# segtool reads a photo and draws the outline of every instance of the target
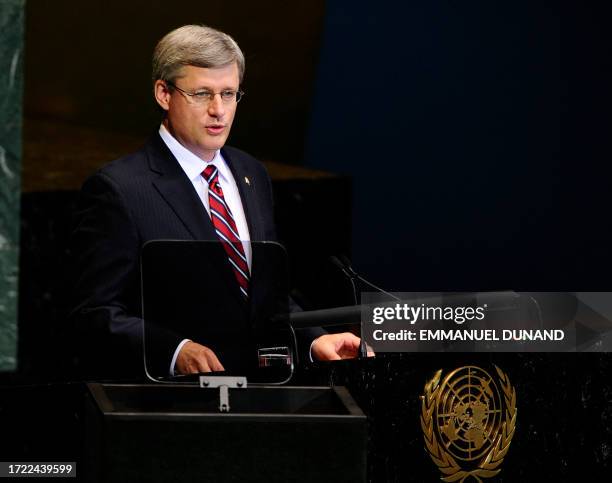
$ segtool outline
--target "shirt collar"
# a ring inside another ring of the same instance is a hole
[[[217,167],[220,177],[229,180],[229,168],[221,154],[220,150],[216,151],[213,159],[209,162],[204,161],[182,145],[179,141],[174,138],[162,123],[159,130],[159,135],[170,150],[179,163],[181,167],[188,177],[192,182],[199,178],[209,164],[213,164]]]

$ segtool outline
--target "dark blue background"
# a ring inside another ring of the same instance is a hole
[[[583,3],[558,2],[420,1],[409,2],[329,0],[306,152],[306,165],[350,174],[354,180],[353,263],[363,274],[391,289],[603,289],[610,288],[612,226],[608,214],[612,199],[610,175],[610,57],[611,35],[607,26],[608,10]]]

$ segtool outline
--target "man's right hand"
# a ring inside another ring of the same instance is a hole
[[[207,347],[191,341],[187,341],[182,347],[176,359],[175,372],[179,374],[189,374],[203,372],[220,371],[224,371],[224,368],[213,351]]]

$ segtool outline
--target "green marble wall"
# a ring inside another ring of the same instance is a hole
[[[19,232],[20,172],[21,151],[23,64],[23,57],[24,0],[0,0],[0,7],[0,371],[11,371],[16,369],[17,341],[17,289]]]

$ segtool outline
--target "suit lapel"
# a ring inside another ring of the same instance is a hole
[[[256,189],[253,176],[248,167],[239,157],[230,155],[224,148],[220,152],[230,169],[237,185],[249,231],[251,241],[261,240],[262,235],[261,218],[260,220],[259,205],[256,199]]]
[[[193,186],[178,162],[158,135],[155,135],[146,146],[151,170],[160,175],[152,181],[155,188],[188,230],[195,240],[212,241],[218,242],[218,237],[209,216]],[[220,243],[216,243],[209,249],[215,254],[211,258],[217,268],[216,272],[239,300],[244,304],[244,298],[241,293],[232,270],[227,259],[227,255]]]
[[[192,184],[168,148],[158,135],[155,135],[147,145],[147,150],[149,157],[150,169],[160,175],[152,181],[155,188],[196,240],[216,240],[216,234],[207,213]]]

